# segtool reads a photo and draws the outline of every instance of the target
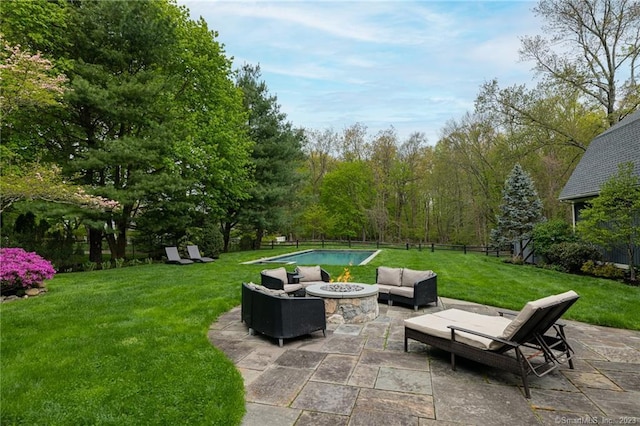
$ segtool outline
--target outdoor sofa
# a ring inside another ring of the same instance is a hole
[[[382,302],[387,302],[390,306],[395,302],[411,305],[416,310],[421,306],[433,303],[437,304],[437,274],[430,270],[423,271],[406,268],[393,268],[380,266],[376,270],[376,283],[379,289],[378,300]]]
[[[319,266],[297,266],[293,272],[289,272],[283,267],[271,269],[266,269],[261,272],[261,284],[266,287],[277,290],[283,290],[289,293],[305,296],[304,288],[314,284],[325,283],[330,281],[330,274]]]
[[[456,369],[455,360],[456,355],[490,366],[498,368],[521,376],[526,398],[531,398],[527,376],[532,373],[539,377],[544,376],[566,361],[573,370],[573,350],[566,339],[563,324],[557,322],[560,318],[579,297],[573,290],[529,302],[512,319],[505,317],[506,313],[494,316],[480,314],[454,309],[449,309],[404,320],[405,333],[404,350],[408,352],[408,340],[412,339],[451,353],[451,368]]]
[[[274,290],[251,283],[242,283],[241,319],[248,326],[250,334],[257,332],[278,339],[279,346],[283,347],[283,339],[297,337],[321,330],[326,337],[326,325],[325,308],[323,299],[316,297],[291,297],[283,290]]]

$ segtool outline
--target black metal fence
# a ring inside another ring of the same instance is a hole
[[[409,250],[428,251],[433,252],[437,250],[461,251],[466,254],[470,252],[481,253],[486,255],[499,257],[504,256],[512,256],[512,250],[503,248],[499,249],[492,248],[487,246],[426,243],[392,243],[365,241],[341,240],[326,240],[291,240],[283,241],[271,240],[268,244],[263,244],[260,248],[264,250],[269,249],[274,249],[278,247],[291,247],[300,248],[309,247],[334,248],[346,247],[347,248],[364,248]]]

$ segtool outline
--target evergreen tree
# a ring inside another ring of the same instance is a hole
[[[304,157],[302,151],[303,133],[286,121],[286,114],[281,112],[276,96],[269,94],[266,83],[261,80],[260,67],[246,64],[238,72],[237,85],[244,94],[244,105],[248,113],[247,132],[254,145],[252,157],[252,168],[255,185],[250,190],[250,199],[229,210],[222,224],[226,250],[231,230],[237,223],[254,237],[258,249],[266,231],[283,231],[291,220],[291,212],[299,210],[292,205],[298,201],[294,195],[302,178],[299,172]]]
[[[522,242],[531,236],[534,227],[542,218],[542,205],[532,180],[519,164],[516,164],[505,182],[503,193],[503,201],[499,208],[501,213],[497,215],[497,226],[491,232],[492,243],[497,246],[501,246],[506,243],[515,244],[514,259],[522,259]]]
[[[602,185],[599,196],[594,199],[589,207],[581,211],[581,219],[578,223],[578,230],[581,236],[591,242],[606,247],[624,246],[627,254],[631,280],[635,282],[636,278],[633,264],[635,251],[640,233],[640,179],[633,173],[634,163],[620,163],[618,172]]]

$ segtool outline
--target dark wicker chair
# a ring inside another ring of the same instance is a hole
[[[445,327],[450,331],[449,337],[443,337],[447,332],[440,329],[446,322],[447,312],[461,312],[454,309],[433,314],[424,315],[405,320],[405,329],[404,350],[408,352],[408,339],[412,339],[451,353],[451,368],[456,369],[455,355],[520,375],[522,380],[526,398],[531,398],[527,376],[532,373],[541,377],[554,370],[561,364],[568,362],[570,369],[574,368],[572,360],[574,353],[566,338],[563,324],[557,322],[560,318],[580,297],[574,292],[570,291],[559,295],[553,296],[528,303],[513,321],[505,319],[503,333],[488,334],[477,330],[482,317],[490,317],[489,322],[498,323],[495,317],[465,312],[464,316],[474,316],[473,326],[463,327],[464,321],[453,321]],[[479,338],[484,338],[486,347],[477,344]],[[475,344],[467,343],[471,339]]]
[[[433,273],[429,276],[410,283],[411,287],[403,286],[398,281],[397,286],[385,286],[387,291],[380,291],[377,299],[381,302],[387,302],[391,307],[395,302],[412,306],[417,311],[419,307],[432,303],[438,304],[437,281],[437,274]],[[379,267],[376,270],[376,283],[379,283]],[[406,268],[398,268],[404,271]]]
[[[324,303],[323,299],[315,297],[290,297],[286,295],[279,295],[274,291],[269,292],[255,287],[251,288],[252,284],[242,283],[242,298],[241,313],[243,322],[249,327],[250,333],[257,332],[278,339],[279,346],[283,346],[283,339],[297,337],[321,330],[326,337],[326,321]]]

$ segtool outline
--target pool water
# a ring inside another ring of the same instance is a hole
[[[367,263],[378,254],[379,250],[308,250],[306,251],[293,253],[285,255],[262,259],[250,263],[277,263],[306,265],[363,265]]]

